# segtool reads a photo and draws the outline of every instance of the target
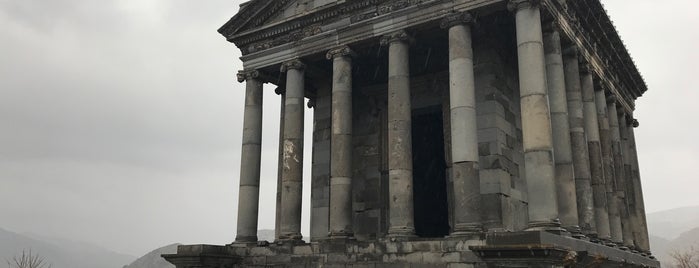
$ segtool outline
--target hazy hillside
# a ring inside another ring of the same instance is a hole
[[[660,237],[670,240],[677,238],[681,234],[695,228],[699,227],[699,206],[692,207],[687,207],[668,210],[648,214],[647,217],[649,232],[654,235]]]
[[[175,266],[171,264],[161,257],[162,254],[172,254],[176,253],[178,244],[172,244],[157,249],[153,251],[148,253],[127,266],[124,266],[124,268],[175,268]]]
[[[6,260],[10,259],[14,256],[21,254],[23,250],[29,250],[45,258],[48,263],[52,264],[52,268],[93,268],[97,267],[112,268],[119,268],[133,260],[136,257],[113,252],[95,245],[56,238],[44,239],[37,235],[33,235],[19,234],[5,230],[0,229],[0,263],[4,264]]]

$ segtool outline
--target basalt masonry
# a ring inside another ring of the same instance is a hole
[[[244,69],[239,72],[238,80],[245,85],[244,129],[236,239],[227,245],[181,245],[177,253],[162,256],[179,268],[288,267],[660,267],[650,251],[634,132],[639,123],[633,116],[635,101],[647,88],[599,0],[273,0],[253,0],[241,4],[239,12],[218,31],[241,50]],[[281,102],[277,193],[259,193],[262,125],[263,83],[274,83]],[[256,236],[260,197],[276,197],[275,241],[259,241]],[[313,109],[313,139],[304,140],[303,118],[306,107]],[[302,203],[311,202],[310,234],[301,234]],[[303,177],[303,157],[312,157],[311,178]],[[302,188],[310,182],[311,200],[303,200]],[[303,155],[304,144],[312,147],[312,155]]]

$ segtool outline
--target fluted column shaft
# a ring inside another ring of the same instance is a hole
[[[388,232],[389,236],[413,236],[415,232],[414,222],[412,158],[411,98],[409,64],[409,37],[403,30],[383,37],[381,43],[389,46],[388,65],[388,140],[389,204],[389,227]]]
[[[618,214],[610,218],[610,226],[612,241],[613,242],[621,246],[624,242],[624,234],[622,224],[621,216],[625,207],[623,200],[623,192],[621,187],[624,175],[624,171],[623,160],[621,154],[621,140],[619,130],[619,119],[617,113],[616,102],[614,97],[610,97],[607,104],[608,112],[608,116],[610,127],[613,160],[614,166],[614,179],[613,183],[614,199],[612,199],[618,211],[612,211],[612,214]]]
[[[585,134],[581,82],[580,77],[578,56],[576,47],[568,47],[565,52],[563,58],[564,66],[570,130],[574,170],[579,225],[584,235],[594,235],[594,209],[592,192],[590,179],[591,179],[590,171],[589,156]]]
[[[551,112],[551,116],[556,173],[555,173],[559,212],[560,221],[563,227],[574,234],[579,234],[577,203],[573,162],[570,132],[570,124],[568,120],[568,108],[566,92],[566,86],[560,38],[560,34],[556,25],[552,23],[545,29],[543,36],[546,64],[549,101]]]
[[[555,168],[553,154],[553,145],[551,125],[551,117],[547,95],[546,75],[540,9],[536,1],[518,0],[512,0],[509,5],[515,13],[517,40],[518,61],[523,143],[528,196],[529,230],[548,230],[559,229],[557,197],[555,179]]]
[[[238,82],[246,81],[245,106],[244,111],[241,158],[238,212],[236,242],[252,242],[257,241],[257,236],[259,201],[260,169],[261,165],[262,121],[262,82],[258,80],[259,72],[254,71],[241,71],[238,75]]]
[[[282,187],[280,233],[279,240],[302,240],[301,229],[302,192],[303,174],[303,157],[304,107],[304,85],[305,83],[304,72],[305,65],[298,60],[293,60],[282,64],[282,72],[286,72],[286,88],[284,114],[284,133],[282,179]]]
[[[633,212],[632,206],[633,199],[632,188],[630,187],[632,174],[631,165],[631,161],[628,143],[628,132],[627,130],[628,126],[626,114],[622,112],[623,113],[619,113],[619,117],[620,149],[624,174],[619,184],[623,203],[622,204],[621,216],[623,239],[623,245],[635,250],[634,231],[634,224],[631,218]]]
[[[449,38],[449,54],[450,104],[451,150],[454,208],[454,225],[452,229],[452,236],[472,234],[482,232],[481,200],[478,162],[479,158],[478,149],[475,85],[473,61],[473,55],[470,23],[472,19],[471,15],[467,13],[458,13],[448,16],[442,23],[442,27],[448,28]]]
[[[582,94],[584,110],[585,127],[585,131],[587,138],[591,175],[591,183],[593,194],[593,198],[595,226],[597,233],[597,238],[605,241],[610,239],[609,220],[607,208],[606,188],[601,150],[599,124],[597,109],[593,75],[587,67],[583,72],[581,82],[582,84]]]
[[[330,231],[330,237],[337,238],[353,237],[352,218],[352,132],[352,51],[345,46],[330,50],[327,54],[327,58],[333,60],[331,136],[330,183],[329,227]]]

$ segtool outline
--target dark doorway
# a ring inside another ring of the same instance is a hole
[[[443,122],[441,109],[432,109],[415,113],[412,118],[413,172],[414,209],[416,234],[422,237],[442,237],[449,234],[448,206],[447,200],[446,168],[443,133]]]

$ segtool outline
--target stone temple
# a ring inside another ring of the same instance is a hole
[[[176,254],[163,256],[179,268],[210,267],[659,267],[650,250],[634,132],[639,123],[633,116],[635,100],[648,89],[599,0],[254,0],[241,4],[239,12],[218,31],[241,50],[244,69],[238,73],[238,80],[246,85],[237,231],[235,241],[228,245],[183,245]],[[263,83],[274,83],[281,105],[275,241],[257,241],[260,183]],[[302,184],[311,183],[310,238],[304,241],[301,232]],[[304,140],[304,104],[312,108],[314,121],[312,140]],[[312,142],[312,176],[303,179],[303,146]]]

